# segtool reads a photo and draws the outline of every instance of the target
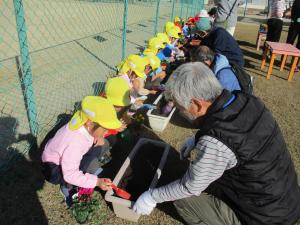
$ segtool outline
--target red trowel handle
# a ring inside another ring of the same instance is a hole
[[[131,195],[132,194],[130,194],[124,190],[121,189],[116,186],[117,185],[112,184],[111,186],[114,190],[117,196],[122,197],[120,198],[128,199],[126,200],[130,199]]]

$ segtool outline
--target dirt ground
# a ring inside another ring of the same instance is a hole
[[[49,225],[77,224],[65,207],[57,187],[44,182],[38,167],[35,163],[25,158],[21,158],[7,174],[1,178],[0,187],[0,224],[19,225],[36,225],[51,224]],[[254,88],[255,95],[260,97],[271,111],[278,122],[281,128],[295,165],[298,175],[300,175],[300,143],[299,139],[300,127],[300,73],[295,73],[294,77],[292,82],[287,82],[289,64],[286,68],[284,72],[279,72],[277,63],[274,69],[270,80],[266,80],[266,67],[264,71],[260,71],[261,51],[256,51],[255,43],[258,24],[253,24],[239,23],[236,30],[236,37],[244,51],[247,71],[253,75],[255,79]],[[179,161],[177,152],[182,141],[187,137],[194,133],[196,129],[186,128],[182,127],[176,115],[163,133],[154,133],[147,130],[143,132],[143,136],[149,136],[156,139],[161,139],[168,143],[172,146],[167,163],[166,168],[163,172],[163,182],[167,182],[178,178],[184,171],[187,164]],[[156,225],[170,224],[174,225],[182,223],[171,203],[160,204],[152,213],[151,216],[144,216],[139,220],[139,224]],[[90,224],[96,225],[97,224],[109,225],[116,224],[134,224],[116,217],[108,204],[101,200],[101,207]],[[285,26],[282,36],[282,41],[286,40],[287,28]],[[97,194],[102,200],[103,198],[102,194]],[[120,160],[119,165],[123,162]]]

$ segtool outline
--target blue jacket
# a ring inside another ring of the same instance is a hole
[[[244,66],[244,57],[242,52],[238,44],[234,38],[223,28],[219,27],[217,27],[212,29],[212,30],[207,36],[202,39],[201,44],[201,45],[205,45],[207,46],[217,53],[219,53],[227,57],[228,61],[231,63],[235,63],[242,67]]]
[[[237,90],[241,90],[241,88],[240,86],[237,78],[233,72],[229,63],[229,62],[225,56],[217,53],[214,61],[211,68],[214,73],[219,81],[223,87],[223,88],[228,90],[231,91]]]
[[[171,57],[172,49],[175,47],[172,45],[168,44],[165,48],[159,51],[156,56],[162,61],[163,60],[167,60],[168,62],[170,55]]]

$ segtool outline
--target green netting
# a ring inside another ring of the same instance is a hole
[[[16,159],[16,155],[25,155],[32,144],[35,136],[39,142],[57,123],[60,114],[73,112],[77,104],[84,96],[98,94],[102,89],[107,78],[115,73],[115,67],[121,60],[123,51],[125,55],[142,51],[148,39],[154,35],[155,29],[160,32],[166,22],[178,15],[185,18],[193,15],[199,10],[203,8],[203,0],[174,0],[170,1],[162,0],[127,0],[127,11],[124,9],[124,0],[0,0],[0,7],[0,145],[0,169],[4,169]],[[124,18],[127,18],[126,32],[123,32]]]

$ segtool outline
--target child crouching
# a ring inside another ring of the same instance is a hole
[[[93,188],[98,187],[103,190],[109,190],[111,187],[111,180],[97,177],[102,170],[100,166],[98,158],[101,153],[101,149],[94,151],[89,151],[94,144],[94,140],[97,140],[96,145],[104,145],[104,136],[108,129],[118,129],[122,124],[117,118],[115,109],[109,101],[101,97],[95,96],[87,96],[82,100],[81,109],[75,113],[70,122],[57,131],[54,137],[48,141],[42,154],[43,170],[46,180],[53,184],[59,184],[65,197],[65,201],[69,207],[72,203],[72,194],[74,194],[75,187],[88,188]]]

